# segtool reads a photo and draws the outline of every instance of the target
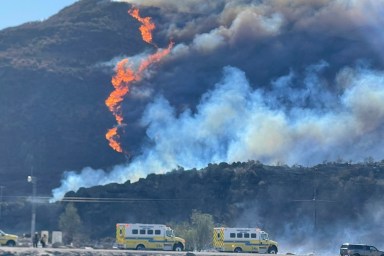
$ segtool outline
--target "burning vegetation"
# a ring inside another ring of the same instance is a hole
[[[133,83],[142,79],[142,75],[149,66],[157,62],[170,53],[173,44],[172,41],[166,49],[159,49],[154,53],[140,60],[139,66],[136,71],[128,58],[124,59],[119,62],[116,67],[116,72],[111,81],[114,88],[114,90],[105,101],[105,103],[116,119],[117,126],[109,129],[105,136],[108,141],[110,146],[116,151],[122,153],[123,149],[120,142],[119,129],[124,129],[122,107],[121,105],[129,91],[130,87]],[[140,17],[138,8],[132,8],[127,12],[141,23],[140,29],[143,41],[144,41],[157,47],[152,41],[152,32],[155,28],[155,24],[152,22],[150,17]]]

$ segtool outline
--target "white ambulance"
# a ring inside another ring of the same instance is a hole
[[[122,249],[151,250],[155,250],[180,251],[184,250],[185,246],[185,240],[179,237],[175,237],[173,230],[169,227],[165,225],[159,224],[144,224],[136,223],[132,224],[128,223],[117,223],[116,226],[116,241],[118,248]]]
[[[237,252],[262,253],[277,254],[278,250],[278,243],[272,240],[270,241],[267,233],[257,228],[232,228],[218,227],[214,228],[213,237],[213,245],[216,250],[224,252]]]

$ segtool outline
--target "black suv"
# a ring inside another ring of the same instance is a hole
[[[384,256],[384,252],[383,251],[379,251],[376,247],[368,245],[360,244],[352,244],[346,243],[341,246],[340,251],[340,256]]]

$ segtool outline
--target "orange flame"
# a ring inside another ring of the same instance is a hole
[[[133,7],[133,8],[128,11],[129,14],[136,19],[142,24],[139,29],[141,33],[143,40],[148,43],[152,43],[152,32],[155,28],[155,27],[154,23],[151,22],[151,18],[149,17],[143,17],[145,18],[140,17],[139,13],[139,9]]]
[[[124,119],[122,113],[121,104],[128,93],[130,89],[130,84],[137,81],[141,80],[143,72],[152,64],[160,61],[164,57],[169,54],[174,44],[171,41],[167,48],[162,50],[159,50],[155,53],[142,60],[136,72],[133,69],[130,64],[128,59],[124,59],[117,64],[115,74],[112,78],[111,82],[114,88],[107,99],[105,100],[105,104],[115,117],[118,126],[109,129],[105,136],[112,148],[118,152],[124,152],[119,142],[120,138],[118,132],[118,128],[122,127]],[[139,10],[134,8],[127,12],[143,24],[140,29],[144,41],[152,44],[152,31],[156,26],[151,22],[150,17],[142,18],[139,15]]]
[[[139,67],[137,76],[140,76],[140,74],[148,68],[148,66],[154,63],[159,61],[164,57],[169,54],[174,44],[175,43],[171,42],[170,43],[167,48],[151,55],[146,59],[142,61]],[[137,77],[139,78],[141,77]]]
[[[123,118],[121,111],[121,107],[120,105],[126,95],[129,91],[128,84],[136,79],[134,73],[131,69],[124,69],[128,62],[128,59],[124,59],[118,63],[116,69],[116,73],[111,82],[115,89],[109,96],[106,100],[105,103],[108,107],[115,117],[118,124],[122,124]]]
[[[109,145],[116,151],[121,153],[122,152],[123,152],[122,148],[119,142],[118,143],[119,135],[117,133],[117,127],[116,127],[109,129],[105,136],[108,141],[109,141]]]

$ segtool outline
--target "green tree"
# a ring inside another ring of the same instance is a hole
[[[73,204],[69,203],[66,207],[64,212],[60,215],[59,220],[59,227],[63,233],[63,241],[65,244],[69,244],[73,242],[74,238],[75,237],[79,234],[82,229],[82,222],[80,217],[78,214],[77,210]]]
[[[211,248],[214,224],[212,215],[199,212],[200,211],[193,210],[190,218],[190,222],[184,222],[180,224],[176,225],[169,224],[172,227],[174,227],[175,235],[184,238],[186,241],[186,250],[193,251],[195,250],[198,251]]]
[[[190,223],[186,222],[184,222],[180,224],[170,224],[169,226],[173,227],[175,232],[175,235],[184,239],[185,239],[186,243],[185,246],[185,250],[190,251],[194,251],[195,249],[194,244],[193,242],[196,236],[194,231],[191,226]]]
[[[199,251],[210,248],[212,244],[212,237],[213,233],[214,223],[212,215],[199,212],[194,210],[192,213],[191,219],[192,229],[193,230],[192,235],[195,236],[193,240],[195,249]]]

